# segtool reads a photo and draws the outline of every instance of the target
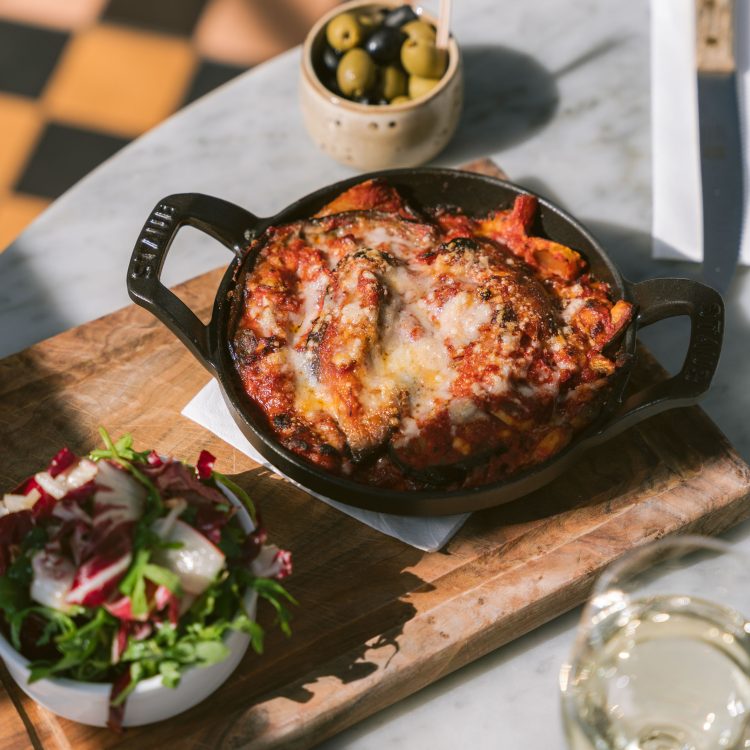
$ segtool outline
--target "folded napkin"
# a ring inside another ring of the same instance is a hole
[[[447,543],[468,518],[469,514],[424,518],[411,517],[367,511],[345,505],[303,488],[307,492],[320,500],[375,529],[424,551],[437,551]],[[182,414],[204,427],[258,463],[280,474],[280,472],[260,455],[239,430],[224,403],[218,383],[212,379],[183,409]],[[294,480],[284,477],[295,484]]]
[[[703,258],[702,214],[695,44],[695,0],[651,0],[652,155],[653,181],[653,250],[655,257],[701,262]],[[734,25],[738,88],[745,169],[745,216],[740,262],[750,265],[750,2],[741,0],[735,3],[735,21]]]

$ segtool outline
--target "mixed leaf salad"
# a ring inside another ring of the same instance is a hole
[[[111,683],[109,726],[121,728],[126,698],[142,679],[160,675],[164,684],[174,688],[187,668],[215,664],[229,655],[223,637],[231,630],[247,633],[256,652],[262,651],[263,630],[254,617],[258,596],[274,606],[281,630],[290,634],[287,604],[294,601],[278,581],[291,574],[291,554],[265,542],[267,537],[249,497],[233,481],[213,469],[214,456],[202,450],[195,467],[150,451],[137,452],[128,434],[115,442],[100,428],[105,447],[80,458],[64,447],[46,468],[23,483],[0,502],[0,624],[6,637],[30,662],[30,681],[55,676],[90,682]],[[235,496],[245,508],[230,502],[222,487]],[[247,532],[238,520],[246,511],[249,515]]]

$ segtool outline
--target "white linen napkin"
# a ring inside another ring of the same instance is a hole
[[[701,190],[695,45],[695,0],[651,0],[652,165],[653,175],[653,253],[655,257],[700,262],[703,258],[702,195]],[[743,236],[741,246],[740,263],[750,264],[750,0],[736,0],[734,22],[738,90],[745,174],[745,203]]]
[[[331,506],[373,528],[419,549],[431,552],[439,550],[456,534],[470,514],[434,517],[411,517],[368,511],[348,506],[303,488],[308,493]],[[285,476],[258,453],[237,427],[225,404],[217,381],[212,379],[182,410],[182,414],[204,427],[258,463],[281,475]],[[284,477],[295,484],[294,480]]]

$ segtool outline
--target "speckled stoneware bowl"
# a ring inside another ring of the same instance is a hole
[[[448,67],[439,84],[424,96],[400,105],[366,105],[350,101],[335,94],[325,87],[314,72],[313,59],[317,59],[325,39],[325,28],[330,19],[346,10],[391,7],[402,5],[398,0],[375,3],[355,0],[338,6],[319,20],[309,33],[303,46],[300,97],[305,124],[314,142],[326,153],[343,164],[365,170],[421,165],[434,157],[446,146],[458,125],[463,99],[462,65],[458,46],[452,36],[449,42],[449,56]],[[435,18],[415,7],[416,12],[435,25]]]

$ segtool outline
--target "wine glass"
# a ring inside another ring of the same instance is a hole
[[[731,750],[750,747],[750,621],[750,560],[723,542],[696,535],[659,540],[628,553],[600,576],[584,609],[571,659],[561,670],[562,712],[569,747],[573,750]]]

